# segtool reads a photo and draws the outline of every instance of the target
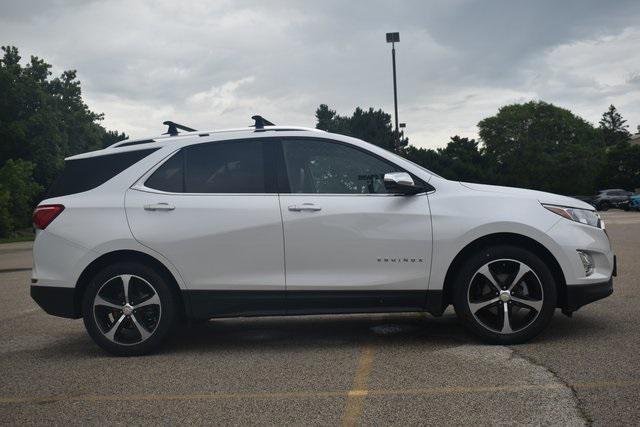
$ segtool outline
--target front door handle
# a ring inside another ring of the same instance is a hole
[[[164,203],[148,204],[144,205],[144,210],[151,211],[171,211],[175,209],[175,206],[162,202]]]
[[[304,203],[300,205],[292,205],[288,206],[288,210],[291,211],[297,212],[304,211],[320,211],[322,208],[319,206],[312,203]]]

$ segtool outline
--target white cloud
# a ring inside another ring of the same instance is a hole
[[[401,3],[378,0],[355,2],[327,0],[320,2],[232,0],[224,1],[95,1],[61,0],[46,3],[24,0],[3,5],[0,17],[0,43],[17,45],[24,57],[35,53],[54,65],[56,74],[65,69],[77,69],[86,101],[95,112],[105,112],[105,126],[139,137],[160,132],[162,120],[170,119],[203,129],[249,125],[251,115],[259,113],[276,123],[315,126],[315,108],[325,102],[343,114],[350,114],[356,106],[393,110],[390,58],[390,46],[385,43],[384,32],[401,31],[401,43],[397,46],[400,120],[407,123],[407,133],[413,144],[430,147],[443,146],[452,135],[476,137],[478,120],[493,114],[504,104],[540,98],[568,108],[594,122],[610,103],[617,105],[633,127],[640,122],[640,64],[636,53],[640,40],[640,1],[620,1],[614,6],[595,0],[540,1],[536,2],[411,0]]]

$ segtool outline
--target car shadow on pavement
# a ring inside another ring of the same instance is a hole
[[[456,345],[466,341],[474,341],[457,322],[454,316],[435,318],[415,313],[405,314],[317,316],[238,319],[213,319],[207,322],[181,327],[165,345],[163,353],[177,353],[197,351],[236,350],[254,351],[258,348],[267,349],[319,349],[349,347],[363,343],[372,342],[391,345],[397,343],[428,345],[435,347]]]
[[[456,316],[448,312],[440,318],[418,313],[275,317],[216,319],[197,324],[178,326],[157,355],[173,355],[221,351],[298,350],[344,348],[370,343],[385,346],[403,345],[408,346],[424,346],[430,350],[461,345],[477,345],[483,343],[466,331],[457,321]],[[528,344],[548,344],[559,342],[582,341],[596,335],[609,334],[614,327],[598,316],[588,315],[576,315],[571,319],[564,317],[558,312],[547,329]],[[27,351],[49,360],[56,359],[68,360],[105,357],[109,355],[95,345],[82,328],[68,333],[63,338]]]
[[[616,335],[618,329],[610,321],[596,313],[579,312],[574,314],[571,318],[565,316],[558,310],[550,324],[540,335],[529,343],[548,343],[565,342],[574,341],[584,343],[595,337]]]

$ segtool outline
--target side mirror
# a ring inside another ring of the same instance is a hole
[[[408,195],[409,194],[417,194],[426,190],[420,186],[416,186],[412,178],[408,173],[404,172],[392,172],[384,174],[384,180],[385,188],[391,192]]]

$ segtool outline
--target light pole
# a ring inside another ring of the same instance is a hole
[[[400,149],[399,148],[399,127],[398,116],[397,93],[396,72],[395,49],[395,43],[400,41],[399,32],[393,32],[389,33],[386,33],[386,39],[387,43],[392,43],[392,56],[393,78],[394,100],[395,123],[396,145],[396,150]]]

